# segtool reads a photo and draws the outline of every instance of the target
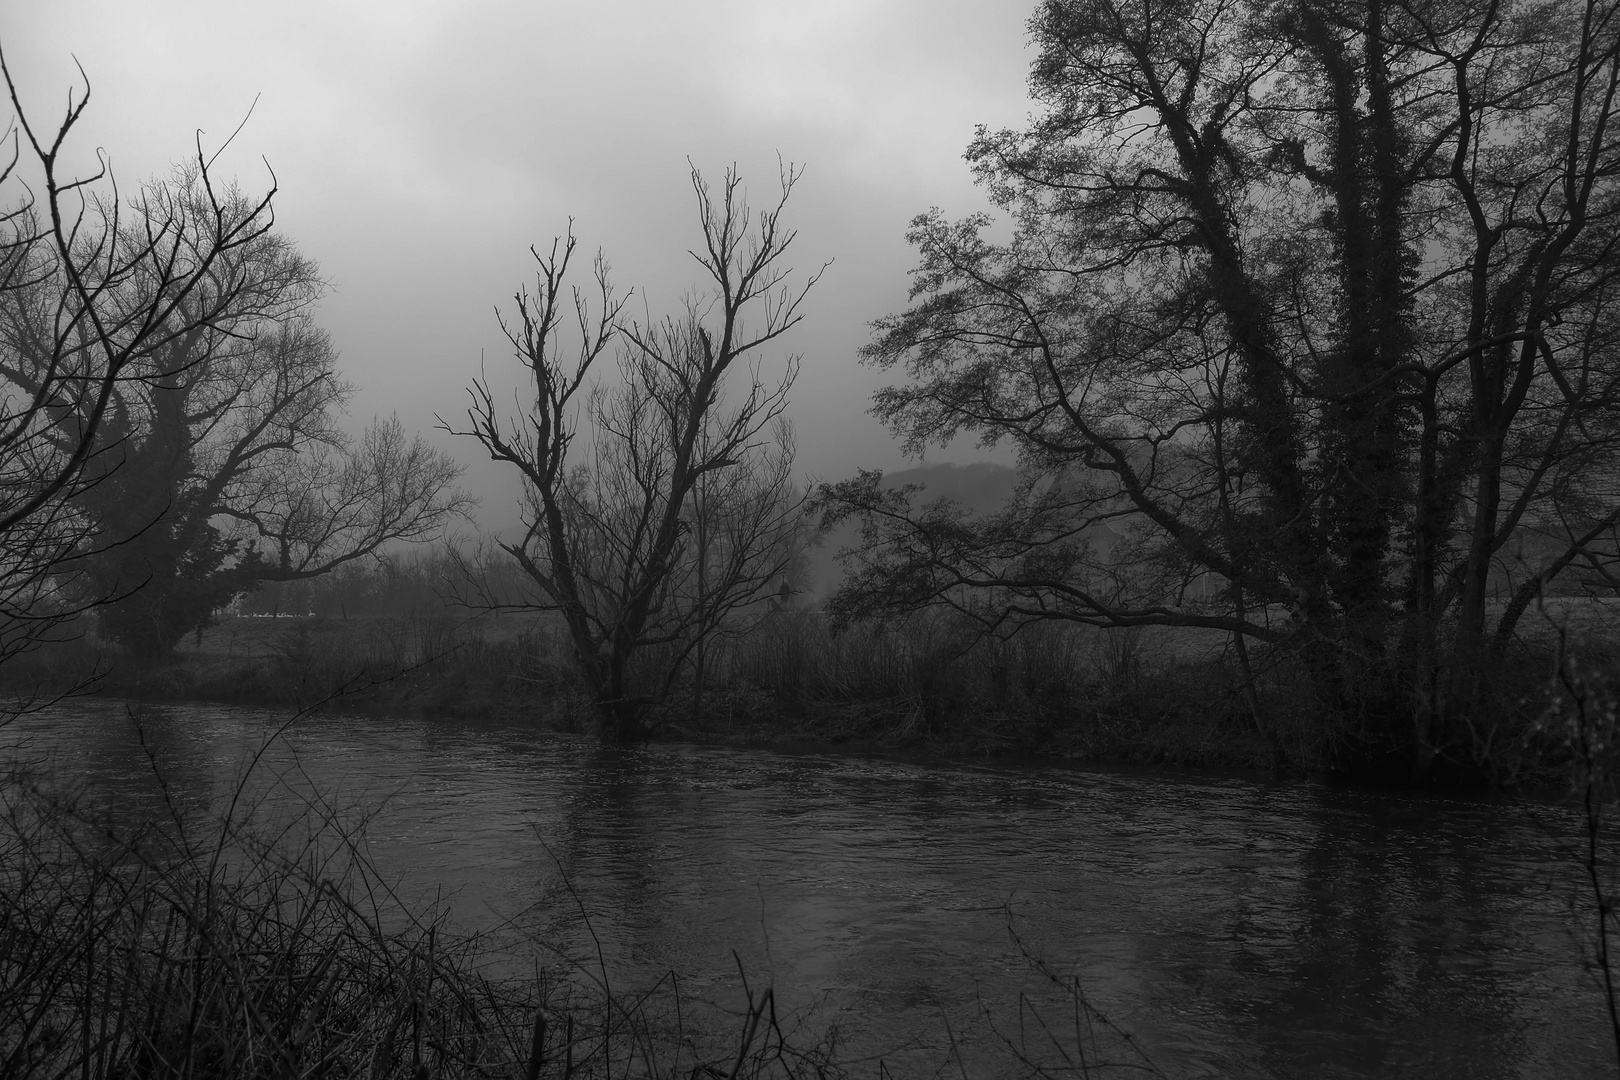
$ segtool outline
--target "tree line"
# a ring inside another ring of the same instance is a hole
[[[898,376],[874,410],[913,451],[966,435],[1015,450],[1022,481],[1005,509],[985,515],[886,486],[876,471],[808,492],[794,478],[786,409],[798,358],[779,354],[820,274],[796,275],[786,263],[795,235],[782,216],[800,173],[788,165],[766,210],[752,210],[734,170],[716,187],[692,170],[702,293],[669,316],[635,318],[601,253],[587,267],[571,230],[535,252],[536,277],[500,318],[528,390],[513,414],[477,379],[464,422],[445,422],[523,478],[523,534],[500,544],[524,587],[482,601],[558,613],[607,736],[634,739],[682,680],[701,682],[705,640],[747,630],[803,545],[810,514],[861,528],[833,618],[893,620],[941,607],[987,634],[1010,635],[1033,623],[1204,628],[1229,635],[1243,687],[1277,664],[1296,670],[1337,732],[1341,765],[1416,778],[1479,767],[1507,722],[1497,675],[1533,605],[1552,590],[1620,587],[1620,363],[1615,350],[1620,5],[1611,0],[1046,0],[1031,17],[1033,118],[1022,130],[978,130],[966,158],[1011,235],[994,240],[989,215],[919,215],[908,235],[919,256],[907,310],[878,322],[863,359]],[[449,461],[385,421],[349,445],[330,422],[347,389],[308,310],[323,288],[315,269],[272,229],[270,204],[216,184],[205,159],[129,201],[89,194],[100,179],[57,181],[55,155],[85,106],[79,99],[50,142],[37,136],[12,100],[43,198],[8,212],[4,270],[4,497],[6,642],[27,642],[74,604],[118,601],[104,626],[133,648],[163,648],[253,582],[311,577],[438,528],[462,506]]]
[[[2,53],[0,66],[12,111],[0,184],[8,196],[0,230],[0,662],[74,627],[74,618],[94,609],[103,636],[141,658],[164,654],[233,597],[262,583],[314,577],[400,541],[431,536],[467,505],[453,461],[391,419],[374,421],[357,440],[341,432],[336,417],[353,389],[338,376],[334,344],[313,322],[312,307],[326,289],[316,266],[274,227],[275,186],[255,197],[218,178],[200,141],[189,163],[126,194],[104,163],[91,176],[64,175],[62,160],[91,100],[89,82],[71,96],[64,114],[46,124],[30,117]]]
[[[979,131],[966,154],[983,188],[1014,226],[1010,241],[987,238],[988,217],[919,216],[909,234],[920,255],[909,310],[880,322],[865,359],[906,379],[878,395],[876,412],[914,448],[964,432],[1016,449],[1026,482],[1006,512],[978,518],[945,505],[916,508],[866,475],[831,489],[831,506],[862,521],[867,545],[858,578],[838,601],[846,618],[949,606],[996,632],[1053,618],[1100,626],[1207,627],[1229,632],[1245,668],[1257,648],[1302,670],[1322,711],[1344,722],[1341,762],[1387,774],[1479,767],[1508,708],[1494,679],[1529,608],[1555,584],[1578,578],[1612,595],[1620,551],[1620,370],[1615,299],[1620,210],[1615,103],[1620,83],[1620,10],[1611,2],[1312,0],[1050,0],[1032,18],[1032,94],[1040,111],[1025,130]],[[1103,526],[1119,537],[1104,553],[1095,540]]]
[[[336,348],[312,313],[327,288],[316,265],[274,226],[275,187],[254,198],[215,174],[213,157],[200,143],[188,163],[126,196],[105,164],[91,176],[64,176],[60,162],[91,99],[88,79],[50,127],[31,119],[1,52],[0,65],[13,111],[0,238],[0,468],[5,474],[0,506],[0,662],[81,628],[92,612],[99,636],[139,661],[164,657],[234,600],[273,584],[277,593],[389,558],[396,544],[434,538],[471,506],[452,459],[391,419],[373,421],[357,440],[344,435],[337,418],[353,389],[338,374]],[[719,634],[738,633],[782,585],[808,534],[805,491],[792,474],[794,436],[783,415],[799,361],[788,356],[772,374],[757,354],[796,326],[813,277],[793,285],[781,259],[795,236],[779,217],[799,173],[785,166],[776,207],[754,214],[731,171],[716,192],[692,170],[704,244],[696,258],[714,290],[668,318],[633,321],[600,253],[581,289],[572,234],[537,253],[538,280],[501,322],[535,394],[527,415],[503,417],[488,383],[475,380],[465,434],[524,476],[525,534],[458,563],[451,587],[468,606],[560,611],[607,737],[633,739],[679,677],[704,663],[704,645]]]

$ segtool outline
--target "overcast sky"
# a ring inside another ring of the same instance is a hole
[[[913,255],[902,237],[910,217],[936,204],[954,215],[985,207],[961,156],[976,124],[1020,125],[1027,115],[1025,25],[1034,0],[289,0],[254,5],[216,0],[55,0],[9,5],[0,17],[0,38],[33,118],[58,115],[81,62],[94,88],[79,148],[84,163],[102,145],[124,184],[162,173],[189,152],[196,129],[216,148],[259,101],[221,166],[252,193],[276,171],[278,222],[335,285],[317,315],[339,344],[345,376],[360,386],[350,410],[357,421],[396,410],[410,429],[430,430],[435,412],[459,418],[482,351],[493,376],[512,363],[492,314],[530,274],[528,244],[543,245],[572,218],[583,246],[604,248],[621,286],[636,286],[656,313],[672,309],[697,279],[687,251],[697,236],[686,158],[714,177],[735,161],[759,203],[775,193],[777,155],[806,167],[787,216],[800,230],[795,265],[807,270],[834,259],[788,347],[805,355],[791,410],[799,435],[801,471],[834,479],[862,466],[901,467],[905,459],[866,409],[871,391],[889,380],[855,361],[872,319],[903,307]],[[468,481],[485,499],[478,518],[492,527],[510,524],[513,490],[470,441],[433,436],[470,466]],[[986,455],[961,444],[928,460],[975,460]]]

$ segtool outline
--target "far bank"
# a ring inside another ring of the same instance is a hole
[[[1329,723],[1287,663],[1273,663],[1243,679],[1222,635],[1195,631],[1104,630],[1058,625],[1029,628],[1012,639],[989,639],[947,619],[917,619],[902,627],[857,626],[835,633],[818,611],[774,611],[744,635],[712,642],[663,707],[648,711],[650,738],[778,748],[815,747],[1033,756],[1073,761],[1271,770],[1292,775],[1332,771],[1335,743],[1348,733]],[[13,693],[51,695],[73,690],[146,701],[211,701],[246,706],[528,723],[563,732],[590,731],[594,713],[575,676],[567,637],[551,616],[530,614],[457,615],[442,611],[385,617],[225,616],[161,661],[135,661],[102,644],[90,632],[37,652],[6,674]],[[1489,763],[1499,786],[1543,786],[1555,780],[1557,756],[1535,740],[1553,668],[1548,642],[1528,641],[1501,675],[1508,705],[1491,736],[1503,746]],[[1614,650],[1609,607],[1590,601],[1562,614],[1566,637],[1597,656]]]

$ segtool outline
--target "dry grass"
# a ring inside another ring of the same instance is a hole
[[[91,633],[8,665],[0,684],[20,694],[81,685],[91,676],[95,692],[140,701],[208,700],[247,706],[303,708],[319,702],[333,707],[412,715],[535,718],[537,701],[561,704],[574,682],[554,630],[543,617],[476,617],[441,612],[398,618],[246,617],[222,619],[196,640],[189,639],[168,661],[134,663],[101,645]]]
[[[948,616],[925,612],[892,629],[861,625],[835,634],[819,612],[775,611],[739,636],[710,643],[701,693],[690,677],[651,719],[659,732],[758,744],[815,743],[1051,755],[1075,759],[1313,770],[1332,760],[1342,732],[1289,657],[1254,649],[1253,678],[1245,677],[1225,633],[1181,629],[1102,629],[1060,624],[1034,625],[1007,639],[985,638]],[[7,674],[26,690],[70,685],[102,667],[101,691],[139,700],[212,700],[259,707],[300,706],[329,699],[335,708],[385,714],[497,719],[574,732],[590,729],[593,714],[573,668],[571,646],[556,618],[545,615],[468,616],[445,609],[402,617],[224,618],[166,664],[131,669],[95,650],[93,638],[41,653],[45,676],[13,664]],[[1519,783],[1541,767],[1530,727],[1559,632],[1590,652],[1620,647],[1620,601],[1557,597],[1525,616],[1512,654],[1493,669],[1501,715],[1473,717],[1469,750],[1505,783]]]
[[[521,942],[456,935],[441,912],[413,913],[367,861],[354,824],[320,803],[286,821],[259,820],[243,785],[222,812],[182,810],[166,800],[164,811],[132,825],[25,774],[13,773],[0,786],[0,1073],[16,1078],[214,1077],[414,1077],[756,1077],[829,1077],[839,1074],[819,1049],[801,1052],[782,1032],[770,991],[748,995],[736,1032],[704,1034],[683,1028],[676,984],[670,977],[637,994],[615,995],[586,971],[535,966],[530,977],[493,977],[489,964],[526,954]]]
[[[702,716],[690,718],[734,736],[754,730],[763,737],[789,735],[833,743],[866,742],[959,750],[1049,754],[1067,757],[1271,767],[1284,743],[1291,761],[1309,762],[1315,751],[1292,680],[1281,670],[1267,670],[1258,691],[1267,715],[1255,717],[1223,637],[1198,632],[1107,630],[1060,624],[1035,625],[1008,639],[984,638],[959,622],[938,615],[920,616],[892,630],[860,625],[836,634],[818,612],[776,612],[749,634],[712,651],[712,679]]]

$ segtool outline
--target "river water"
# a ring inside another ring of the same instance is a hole
[[[290,727],[263,753],[253,782],[368,810],[371,857],[409,893],[445,896],[462,927],[519,926],[588,959],[599,941],[610,978],[632,987],[673,969],[693,998],[741,1004],[737,964],[816,1025],[837,1022],[849,1057],[883,1056],[896,1073],[932,1075],[953,1036],[982,1075],[1002,1033],[1016,1032],[1021,992],[1050,1018],[1059,1005],[1030,957],[1068,978],[1170,1076],[1504,1078],[1614,1076],[1614,1055],[1589,955],[1589,905],[1576,859],[1582,819],[1566,807],[1455,800],[1246,778],[762,752],[670,745],[620,749],[500,725],[316,716]],[[0,728],[0,744],[108,797],[151,798],[151,753],[172,791],[197,799],[225,797],[283,715],[204,705],[143,707],[139,737],[124,704],[88,700]]]

